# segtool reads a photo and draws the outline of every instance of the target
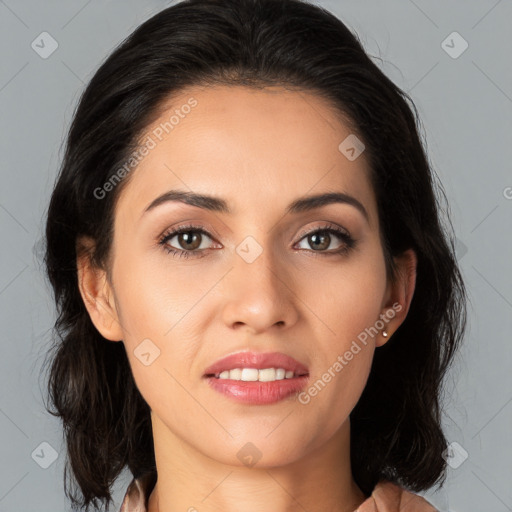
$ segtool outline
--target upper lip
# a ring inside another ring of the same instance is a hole
[[[293,371],[295,375],[303,375],[308,374],[308,368],[294,358],[283,353],[277,352],[258,353],[247,351],[243,351],[229,355],[217,361],[213,364],[205,369],[204,375],[206,376],[218,374],[224,371],[239,368],[255,368],[259,369],[272,368],[282,368],[288,371]]]

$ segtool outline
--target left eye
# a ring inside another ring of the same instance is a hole
[[[181,229],[172,233],[170,233],[164,236],[160,243],[170,250],[175,251],[184,251],[188,252],[209,248],[203,246],[204,237],[212,239],[204,230],[187,228],[188,229]],[[176,247],[170,244],[170,240],[175,238],[177,238],[179,247]]]
[[[315,252],[324,251],[331,245],[332,239],[332,235],[340,241],[337,247],[331,247],[331,249],[336,250],[344,247],[350,244],[351,239],[349,235],[339,230],[330,228],[325,228],[323,229],[315,230],[305,235],[301,240],[309,244]],[[304,249],[308,249],[308,247],[298,247]]]

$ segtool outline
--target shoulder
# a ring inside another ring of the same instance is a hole
[[[147,512],[147,507],[149,496],[155,485],[157,476],[155,472],[147,472],[137,478],[133,478],[129,484],[125,493],[119,512]]]
[[[435,512],[439,512],[435,507],[422,497],[407,491],[394,483],[383,481],[377,484],[371,496],[358,507],[357,512]]]

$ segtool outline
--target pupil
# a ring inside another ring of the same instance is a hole
[[[317,249],[326,249],[329,245],[330,238],[328,234],[323,234],[325,233],[319,234],[318,233],[316,234],[311,235],[311,240],[313,240],[313,246],[317,245],[316,246]],[[322,244],[323,243],[318,244],[317,241],[320,239],[324,239],[324,243]]]
[[[184,232],[179,235],[179,241],[182,246],[183,247],[190,250],[196,249],[200,244],[199,238],[200,239],[199,235],[194,233],[195,232]],[[195,244],[191,241],[195,236]]]

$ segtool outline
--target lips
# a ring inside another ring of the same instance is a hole
[[[308,375],[308,368],[304,365],[290,356],[283,353],[278,352],[258,353],[246,351],[232,354],[217,361],[204,370],[204,377],[210,377],[215,376],[226,370],[230,370],[238,368],[254,368],[258,369],[273,368],[282,368],[288,371],[293,371],[296,376],[304,375]]]

